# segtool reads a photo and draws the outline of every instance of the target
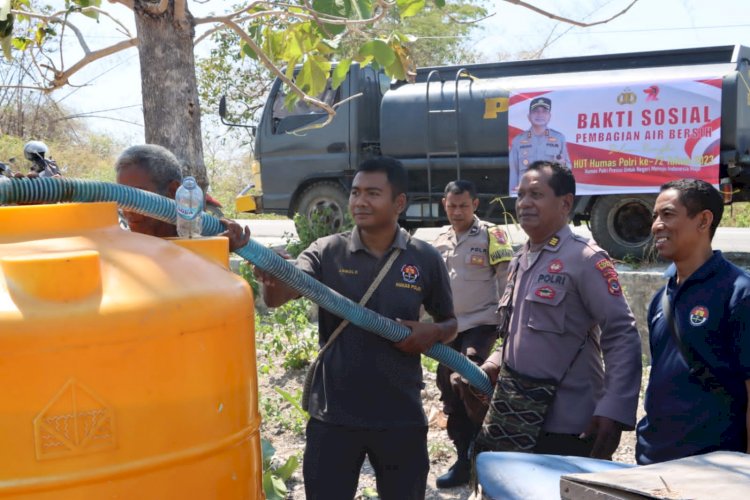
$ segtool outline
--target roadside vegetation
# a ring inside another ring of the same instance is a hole
[[[725,207],[724,214],[720,225],[723,227],[732,227],[745,228],[750,227],[750,202],[739,202]]]

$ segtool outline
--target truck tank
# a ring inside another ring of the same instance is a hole
[[[420,69],[415,83],[401,85],[385,93],[381,106],[381,150],[385,154],[400,158],[419,158],[428,155],[465,157],[469,163],[471,157],[508,156],[508,100],[513,91],[531,89],[584,87],[590,85],[624,85],[640,82],[702,77],[708,75],[723,76],[722,92],[721,150],[732,154],[722,160],[734,160],[738,154],[746,154],[750,146],[750,106],[748,106],[750,47],[738,46],[722,46],[696,49],[510,62]],[[550,127],[554,128],[554,108]]]
[[[702,143],[704,157],[719,168],[711,172],[709,179],[737,201],[750,201],[750,48],[740,45],[483,64],[463,67],[455,66],[418,69],[415,83],[399,83],[386,92],[382,100],[380,128],[382,153],[401,159],[409,171],[411,203],[405,217],[407,225],[438,224],[446,220],[439,203],[446,182],[459,178],[475,182],[480,200],[478,216],[501,223],[506,212],[512,213],[515,201],[509,185],[518,181],[522,154],[532,151],[518,149],[512,166],[508,140],[531,128],[527,116],[533,97],[544,95],[556,96],[551,101],[547,147],[552,153],[540,153],[539,141],[525,140],[523,148],[535,148],[533,156],[555,161],[569,159],[578,181],[578,196],[571,216],[576,223],[587,221],[595,240],[615,258],[646,256],[650,248],[650,226],[655,194],[663,180],[647,182],[633,181],[618,191],[618,176],[598,176],[597,165],[614,166],[606,159],[606,151],[627,151],[631,167],[639,157],[660,176],[665,164],[681,164],[683,157],[675,146],[682,139],[688,152],[714,128],[687,129],[692,120],[677,119],[672,123],[683,123],[684,130],[649,130],[647,117],[704,109],[687,98],[679,101],[679,91],[659,96],[646,94],[647,90],[658,93],[660,87],[677,88],[685,81],[720,90],[719,102],[720,116],[719,139]],[[642,124],[643,142],[617,132],[634,130],[632,123]],[[604,120],[619,113],[636,119],[615,126]],[[706,175],[698,166],[682,167],[687,177]],[[659,147],[676,153],[660,159]],[[608,141],[608,145],[590,147],[589,142]],[[561,155],[553,141],[565,143]],[[701,96],[690,89],[680,95]],[[678,100],[682,108],[668,108]],[[696,140],[686,138],[697,130]],[[594,125],[594,117],[603,121]]]

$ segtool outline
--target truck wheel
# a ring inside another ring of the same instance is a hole
[[[633,194],[631,195],[612,195],[599,197],[595,202],[590,214],[590,227],[594,240],[614,258],[623,259],[629,256],[641,259],[646,255],[652,240],[651,230],[652,214],[656,195],[647,195]]]
[[[300,197],[298,205],[297,212],[303,214],[309,219],[312,217],[313,213],[327,209],[325,217],[328,224],[333,233],[341,231],[348,208],[348,195],[341,186],[333,182],[320,182],[306,188]]]

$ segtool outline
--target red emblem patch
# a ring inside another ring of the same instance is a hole
[[[621,287],[617,278],[613,277],[608,279],[607,284],[608,282],[608,292],[612,295],[618,296],[622,294],[622,292]]]
[[[544,286],[539,288],[535,291],[535,295],[541,298],[546,299],[552,299],[555,297],[556,293],[554,289],[548,286]]]
[[[491,229],[491,234],[500,245],[505,245],[507,242],[507,236],[504,231],[500,228],[499,227],[495,227]]]
[[[598,270],[603,271],[606,269],[610,268],[614,268],[614,265],[611,260],[605,258],[598,261],[595,265]]]
[[[602,276],[606,279],[614,278],[618,278],[618,274],[616,270],[613,268],[608,268],[601,272]]]
[[[402,266],[401,271],[403,280],[408,283],[415,283],[419,277],[419,271],[416,265],[411,265],[407,264]]]
[[[563,264],[561,260],[557,259],[555,259],[549,264],[548,271],[550,273],[560,273],[563,269]]]
[[[709,310],[704,306],[695,306],[691,311],[689,317],[690,324],[693,326],[700,326],[706,322],[709,316]]]

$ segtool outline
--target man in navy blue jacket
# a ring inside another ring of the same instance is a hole
[[[683,179],[663,184],[655,205],[652,230],[659,255],[673,262],[666,274],[669,282],[652,299],[648,314],[652,366],[645,402],[646,416],[638,423],[636,455],[639,464],[649,464],[721,450],[750,452],[748,397],[750,390],[750,275],[725,259],[719,251],[712,251],[711,241],[723,214],[723,201],[720,193],[706,181]]]

